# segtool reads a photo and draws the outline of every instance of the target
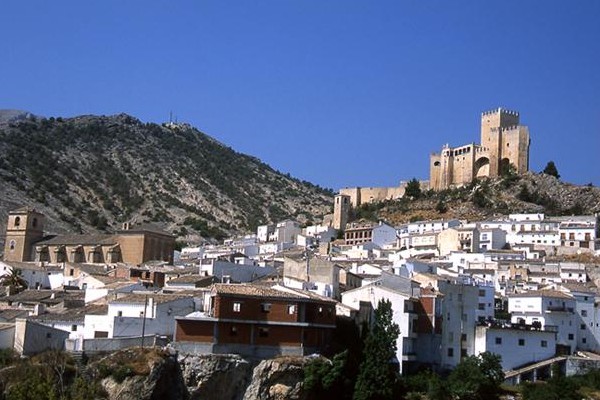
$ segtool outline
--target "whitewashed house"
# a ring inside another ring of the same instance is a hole
[[[391,302],[393,313],[393,321],[400,326],[400,334],[396,342],[397,348],[396,357],[398,361],[401,373],[408,363],[416,361],[416,349],[415,342],[417,337],[416,328],[417,315],[413,312],[414,308],[413,299],[420,289],[418,283],[406,278],[384,273],[380,279],[374,283],[370,284],[342,293],[342,303],[358,311],[361,302],[368,302],[372,304],[373,309],[377,308],[379,301],[385,299]]]
[[[530,327],[525,328],[516,326],[504,326],[497,324],[492,325],[480,325],[476,327],[475,338],[475,354],[479,354],[487,351],[501,356],[501,364],[504,371],[512,370],[530,363],[542,361],[551,358],[555,355],[556,347],[556,332],[552,331],[537,330]]]
[[[381,248],[389,246],[395,245],[397,241],[397,233],[395,228],[385,223],[381,222],[373,228],[371,241],[376,245]]]
[[[62,271],[60,268],[44,266],[42,263],[36,262],[26,262],[4,261],[0,261],[0,277],[6,275],[10,275],[13,269],[19,270],[21,276],[28,284],[27,289],[50,289],[54,284],[54,288],[58,287],[62,284],[61,280],[62,276]],[[52,284],[51,284],[51,276],[52,278]]]
[[[578,331],[581,327],[578,323],[579,318],[576,314],[576,300],[572,295],[555,290],[541,290],[508,295],[508,312],[511,313],[511,323],[523,325],[536,325],[541,327],[541,330],[557,332],[557,346],[569,354],[576,350]]]
[[[102,338],[135,337],[141,336],[143,330],[145,335],[173,336],[175,325],[175,316],[183,316],[195,311],[194,297],[178,295],[152,295],[130,294],[122,297],[109,301],[107,313],[103,315],[86,315],[84,323],[84,338]]]
[[[439,290],[443,295],[441,306],[442,330],[441,347],[437,351],[441,351],[441,367],[445,369],[454,368],[460,361],[462,357],[478,354],[475,346],[476,332],[476,326],[494,318],[494,293],[495,289],[493,285],[476,284],[472,279],[465,278],[455,281],[439,281]]]

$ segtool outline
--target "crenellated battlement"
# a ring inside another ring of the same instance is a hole
[[[490,132],[501,132],[518,130],[519,129],[519,125],[509,125],[511,126],[493,127],[489,128]]]
[[[443,145],[440,152],[430,156],[430,177],[431,187],[436,190],[440,190],[450,187],[464,185],[476,178],[489,177],[499,177],[507,165],[513,165],[519,174],[529,170],[529,148],[530,142],[528,129],[520,124],[520,116],[518,112],[499,107],[481,113],[481,143],[454,147]]]
[[[512,115],[518,117],[519,113],[515,111],[504,109],[500,107],[499,108],[492,110],[482,112],[482,116],[492,115],[499,114]]]

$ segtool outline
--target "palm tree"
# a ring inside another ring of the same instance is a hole
[[[19,291],[28,288],[28,282],[22,277],[22,273],[21,269],[15,268],[11,268],[10,273],[4,275],[0,277],[0,286],[12,287]]]

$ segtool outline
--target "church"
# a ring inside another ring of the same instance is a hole
[[[129,224],[123,224],[123,229],[113,234],[88,234],[44,235],[44,228],[45,216],[33,209],[25,207],[9,212],[5,244],[4,261],[31,262],[44,262],[55,264],[67,262],[74,263],[100,263],[109,264],[119,262],[138,265],[151,260],[159,260],[172,263],[175,244],[175,236],[151,226],[144,226],[132,228]]]

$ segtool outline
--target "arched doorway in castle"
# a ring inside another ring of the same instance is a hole
[[[485,157],[480,157],[482,158],[477,159],[475,163],[475,177],[480,178],[489,176],[489,158]]]
[[[510,166],[511,164],[509,159],[507,158],[503,158],[500,163],[500,175],[503,176],[507,175],[510,171]]]

